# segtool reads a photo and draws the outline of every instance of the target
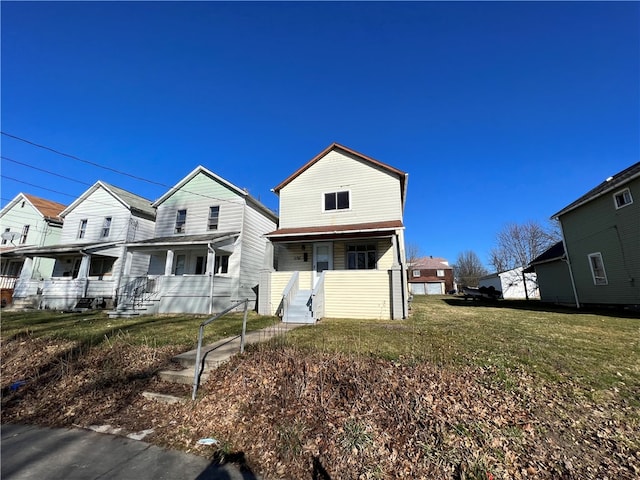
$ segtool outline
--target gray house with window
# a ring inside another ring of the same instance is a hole
[[[278,219],[276,214],[243,190],[202,166],[199,166],[152,204],[157,213],[154,236],[150,238],[126,244],[124,271],[118,291],[118,306],[111,316],[128,316],[141,313],[184,313],[205,314],[222,310],[235,301],[247,298],[255,305],[260,271],[263,261],[267,241],[264,235],[276,228]],[[148,267],[142,274],[133,268],[137,264],[144,264]]]
[[[532,262],[533,268],[550,271],[554,268],[567,273],[575,305],[621,305],[640,306],[640,162],[609,178],[552,216],[561,223],[564,251],[556,246],[557,253]],[[553,298],[545,296],[545,291],[559,292],[558,288],[547,289],[544,283],[549,276],[546,271],[538,277],[543,302]],[[560,289],[565,293],[557,296],[566,297],[568,287]]]

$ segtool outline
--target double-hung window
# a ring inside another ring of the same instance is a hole
[[[614,200],[616,209],[619,209],[633,203],[633,200],[630,189],[628,188],[620,191],[614,194]]]
[[[224,274],[228,273],[228,269],[229,255],[216,255],[214,265],[214,274]]]
[[[421,271],[419,270],[413,270],[412,272],[412,276],[415,277],[420,277],[421,275]]]
[[[377,253],[376,246],[372,244],[368,244],[366,245],[351,245],[347,247],[347,269],[375,269],[377,261]]]
[[[19,243],[21,244],[25,244],[27,240],[28,233],[29,231],[30,225],[24,225]]]
[[[591,269],[594,285],[607,285],[608,282],[601,252],[597,252],[588,255],[589,262]]]
[[[8,239],[10,238],[9,234],[10,232],[10,228],[5,228],[4,233],[8,235],[3,235],[1,243],[2,245],[6,245],[8,243]]]
[[[105,238],[109,236],[112,219],[112,217],[105,217],[103,222],[103,226],[101,232],[101,237]]]
[[[77,238],[80,239],[85,238],[88,220],[86,219],[81,219],[80,221]]]
[[[182,209],[177,211],[176,217],[175,228],[174,232],[177,233],[185,233],[186,229],[186,221],[187,211],[186,209]]]
[[[220,207],[218,206],[210,206],[209,210],[208,225],[208,230],[216,230],[218,229],[219,217],[219,213]]]
[[[338,192],[324,193],[324,211],[341,210],[345,210],[350,208],[350,198],[349,191],[342,191]]]

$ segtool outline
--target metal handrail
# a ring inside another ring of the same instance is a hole
[[[244,353],[244,348],[246,331],[246,327],[248,311],[248,298],[236,303],[214,316],[200,323],[197,349],[196,354],[196,359],[193,384],[192,400],[196,399],[197,390],[199,385],[199,379],[202,369],[201,364],[201,353],[204,329],[207,325],[244,303],[244,314],[241,337],[240,353]]]
[[[291,302],[291,298],[296,296],[298,292],[299,286],[299,272],[295,271],[291,277],[288,283],[283,292],[282,297],[282,315],[283,321],[287,321],[288,316],[288,312],[289,306]]]

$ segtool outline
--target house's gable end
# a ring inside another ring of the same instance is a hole
[[[23,194],[24,198],[31,203],[31,205],[41,213],[46,220],[58,223],[62,223],[61,213],[66,207],[65,205],[49,200],[29,194]]]
[[[579,207],[596,199],[603,195],[614,192],[621,189],[634,179],[640,177],[640,162],[633,165],[609,178],[558,212],[551,216],[552,219],[556,219],[561,216]]]
[[[272,190],[278,195],[282,189],[297,178],[332,151],[341,151],[361,160],[372,166],[375,166],[397,177],[400,182],[400,195],[402,199],[403,210],[406,199],[406,191],[408,179],[408,174],[398,169],[373,158],[365,155],[341,144],[334,142],[321,152],[297,170]]]
[[[405,177],[400,178],[395,172],[377,163],[373,163],[359,155],[341,148],[331,148],[328,152],[306,165],[305,169],[291,178],[280,190],[280,228],[287,228],[353,224],[392,221],[402,221],[403,209],[402,183]],[[339,208],[327,207],[327,196],[332,194],[336,196],[343,195],[343,206]]]
[[[125,190],[102,181],[97,181],[60,213],[60,217],[64,219],[75,209],[93,195],[97,191],[101,189],[108,193],[111,197],[128,210],[151,218],[152,220],[155,216],[155,210],[153,209],[149,200]]]

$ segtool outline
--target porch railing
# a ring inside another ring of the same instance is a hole
[[[325,270],[320,275],[316,284],[312,292],[311,301],[311,307],[312,315],[315,322],[323,318],[325,314],[325,294],[324,290],[325,278]]]
[[[296,296],[298,292],[299,288],[299,272],[295,271],[292,276],[284,290],[282,296],[282,318],[286,322],[290,304]]]
[[[131,280],[119,288],[117,296],[118,305],[118,309],[124,309],[128,307],[135,309],[142,306],[147,302],[157,295],[160,290],[162,276],[144,277],[136,277]]]
[[[202,344],[204,333],[204,328],[211,323],[244,303],[244,314],[242,328],[240,348],[240,353],[244,353],[244,349],[246,332],[246,328],[248,309],[248,303],[249,299],[247,298],[232,305],[223,311],[212,317],[202,322],[199,327],[198,343],[197,345],[195,366],[193,383],[192,400],[196,400],[197,391],[199,384],[199,380],[203,367],[201,364]]]
[[[0,288],[3,289],[14,289],[16,282],[18,278],[17,276],[11,276],[3,275],[1,276],[0,277]]]

